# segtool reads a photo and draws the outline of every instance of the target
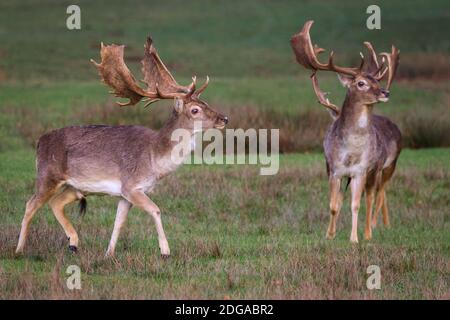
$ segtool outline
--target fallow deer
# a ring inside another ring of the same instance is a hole
[[[311,78],[314,91],[320,103],[328,108],[334,120],[327,132],[323,143],[330,189],[330,221],[327,233],[327,238],[334,239],[336,231],[336,221],[342,205],[343,195],[341,188],[341,180],[347,176],[351,189],[352,228],[350,242],[358,242],[357,223],[361,197],[365,190],[366,200],[366,219],[364,236],[368,241],[372,236],[372,227],[376,226],[378,212],[382,207],[384,224],[389,227],[389,218],[385,190],[386,184],[393,175],[401,149],[401,134],[397,126],[385,117],[373,114],[373,107],[375,103],[388,101],[390,88],[395,75],[399,60],[399,52],[393,45],[390,53],[380,53],[383,62],[379,63],[375,50],[369,42],[364,43],[369,52],[367,57],[361,56],[361,65],[355,68],[341,67],[334,63],[332,51],[327,64],[319,62],[317,55],[325,50],[311,44],[310,31],[313,21],[307,21],[300,32],[292,37],[291,44],[295,54],[297,62],[304,67],[313,71]],[[319,87],[316,72],[321,70],[336,72],[343,85],[347,88],[346,98],[341,109],[329,101]],[[387,76],[387,83],[385,89],[381,87],[380,81]],[[375,212],[372,220],[372,210],[376,197]]]
[[[182,86],[178,84],[161,60],[149,36],[145,45],[142,69],[146,90],[139,86],[123,59],[124,45],[101,45],[101,64],[91,61],[97,68],[102,81],[111,87],[115,96],[130,99],[127,103],[117,103],[122,106],[134,105],[143,100],[147,101],[146,105],[161,99],[174,99],[174,107],[170,118],[159,131],[139,126],[109,126],[105,125],[73,126],[55,130],[41,136],[37,146],[37,176],[35,193],[27,203],[16,252],[22,253],[32,217],[41,206],[48,202],[53,212],[69,239],[69,249],[76,253],[79,240],[77,233],[71,223],[64,214],[64,206],[80,199],[85,205],[85,196],[92,194],[104,194],[120,197],[113,231],[106,256],[114,255],[117,240],[122,227],[132,206],[142,209],[152,217],[156,227],[161,255],[165,258],[171,254],[162,225],[160,209],[147,195],[154,187],[157,181],[176,169],[181,162],[173,160],[171,154],[178,141],[172,141],[171,134],[178,129],[185,129],[193,140],[194,133],[194,121],[201,121],[203,129],[224,128],[229,119],[212,108],[199,97],[209,84],[209,77],[197,91],[195,77],[189,86]],[[187,148],[192,148],[189,140]]]

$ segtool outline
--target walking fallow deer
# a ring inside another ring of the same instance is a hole
[[[114,255],[117,239],[131,207],[135,206],[143,210],[153,218],[157,232],[161,254],[164,258],[171,254],[162,225],[160,209],[146,194],[152,190],[158,180],[176,169],[181,162],[172,157],[172,152],[179,142],[171,140],[172,133],[179,128],[188,132],[190,138],[194,138],[194,122],[201,121],[202,129],[217,128],[222,129],[228,121],[227,117],[212,109],[200,96],[207,86],[210,78],[196,91],[195,76],[190,86],[181,86],[176,82],[159,57],[149,36],[146,42],[142,67],[146,89],[140,87],[123,60],[124,45],[101,45],[101,64],[91,61],[96,66],[103,81],[112,88],[116,96],[129,99],[129,103],[117,103],[121,106],[134,105],[144,99],[149,104],[161,99],[175,99],[174,107],[170,118],[160,130],[156,131],[140,126],[109,126],[105,125],[73,126],[55,130],[40,137],[37,147],[37,173],[36,192],[27,203],[16,253],[23,251],[29,225],[33,216],[39,208],[47,202],[69,238],[69,249],[76,253],[79,241],[77,233],[64,213],[64,207],[71,202],[81,200],[81,204],[85,204],[85,196],[92,194],[104,194],[120,197],[113,232],[106,255]],[[186,148],[190,150],[192,143],[188,140]]]
[[[368,42],[364,43],[370,54],[366,57],[362,57],[361,65],[356,68],[341,67],[334,64],[332,51],[327,64],[319,62],[317,55],[326,50],[312,45],[309,32],[314,21],[307,21],[300,33],[292,36],[291,43],[297,62],[306,68],[314,71],[311,77],[314,91],[320,103],[329,109],[334,120],[328,130],[323,144],[325,155],[330,188],[330,221],[327,233],[327,238],[334,239],[336,231],[336,221],[342,205],[343,197],[341,189],[341,180],[347,176],[351,189],[352,228],[350,242],[358,242],[357,227],[357,220],[361,197],[364,190],[366,197],[366,220],[364,237],[368,240],[372,237],[372,227],[376,226],[378,212],[382,207],[384,224],[389,227],[389,220],[385,190],[386,184],[393,175],[398,157],[401,150],[401,134],[397,126],[387,118],[373,114],[373,107],[375,103],[388,101],[390,87],[393,81],[399,61],[399,52],[393,45],[391,53],[381,53],[382,63],[380,64],[373,46]],[[316,74],[319,70],[336,72],[343,85],[347,88],[346,98],[341,109],[329,101],[319,87]],[[381,87],[380,82],[386,75],[387,79],[386,89]],[[373,202],[376,197],[375,213],[372,220],[372,214]]]

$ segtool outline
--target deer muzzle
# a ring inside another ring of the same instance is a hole
[[[381,89],[380,92],[380,94],[378,98],[378,101],[383,102],[387,102],[389,100],[389,96],[390,94],[389,90],[383,89]]]
[[[218,115],[215,126],[215,128],[219,129],[223,129],[225,127],[229,120],[227,116],[222,115]]]

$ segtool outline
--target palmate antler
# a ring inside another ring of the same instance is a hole
[[[179,85],[163,63],[153,45],[152,39],[149,36],[145,45],[144,54],[142,61],[142,70],[144,77],[143,82],[147,85],[146,89],[141,88],[126,65],[123,58],[124,46],[112,44],[106,46],[102,43],[100,52],[102,60],[100,64],[91,59],[91,61],[97,68],[102,81],[111,87],[115,96],[130,99],[127,103],[116,102],[121,106],[134,105],[146,97],[146,106],[161,99],[168,99],[179,98],[185,100],[191,99],[193,100],[198,99],[209,83],[209,77],[200,89],[196,91],[196,77],[193,77],[192,83],[188,86],[183,86]]]
[[[335,65],[334,60],[334,54],[332,50],[327,64],[321,63],[316,56],[326,50],[317,46],[313,46],[310,36],[310,30],[314,21],[310,20],[305,23],[301,31],[291,38],[291,45],[295,54],[297,62],[306,68],[313,71],[311,78],[315,93],[320,103],[329,109],[333,117],[336,118],[340,112],[336,105],[332,104],[325,96],[326,94],[320,90],[319,84],[315,73],[320,70],[325,71],[331,71],[350,76],[355,77],[359,74],[364,73],[369,74],[380,81],[387,73],[388,77],[386,89],[390,88],[398,66],[399,58],[399,52],[393,45],[391,54],[385,53],[381,53],[383,60],[383,64],[379,64],[376,53],[372,45],[368,42],[364,43],[370,54],[365,58],[361,53],[361,62],[359,67],[343,67]]]
[[[313,21],[311,20],[306,22],[302,29],[298,34],[294,35],[291,39],[291,44],[295,54],[298,63],[299,63],[305,67],[314,71],[321,70],[328,71],[332,71],[347,75],[356,76],[360,71],[361,67],[357,68],[340,67],[334,64],[334,53],[332,50],[327,64],[320,63],[317,58],[317,55],[325,51],[326,50],[317,46],[313,46],[311,40],[310,35],[310,31]]]

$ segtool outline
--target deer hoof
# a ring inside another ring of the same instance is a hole
[[[105,258],[112,258],[116,255],[115,254],[109,251],[108,250],[105,254]]]
[[[334,234],[328,233],[327,232],[326,239],[329,240],[333,240],[335,237],[335,232]]]
[[[70,245],[69,246],[69,251],[73,253],[77,253],[77,249],[78,250],[76,246]]]

